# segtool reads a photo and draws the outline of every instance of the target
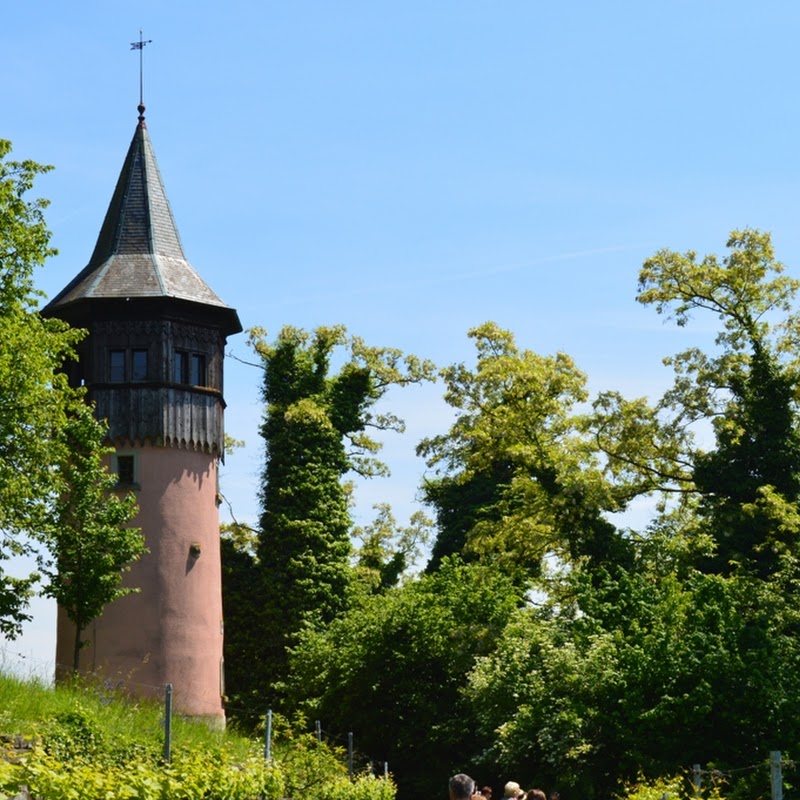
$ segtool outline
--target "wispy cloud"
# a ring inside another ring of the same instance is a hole
[[[329,300],[346,297],[362,296],[390,291],[399,291],[451,284],[480,279],[493,275],[505,274],[529,270],[549,264],[565,262],[613,253],[629,252],[653,246],[647,243],[632,243],[628,244],[613,245],[544,256],[509,264],[489,264],[458,272],[429,273],[402,280],[360,285],[354,285],[346,290],[332,291],[325,289],[323,294],[315,296],[307,294],[289,293],[286,304],[302,304],[321,299]]]

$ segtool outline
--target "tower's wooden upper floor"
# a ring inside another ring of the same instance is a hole
[[[79,361],[68,366],[72,384],[85,385],[99,417],[108,419],[110,439],[116,446],[149,442],[157,445],[190,447],[219,453],[223,452],[223,360],[226,337],[243,330],[236,311],[223,303],[187,261],[162,181],[140,106],[139,120],[91,259],[86,267],[42,310],[45,315],[61,318],[75,326],[88,329],[89,335],[79,346]]]

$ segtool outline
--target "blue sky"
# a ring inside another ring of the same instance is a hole
[[[38,193],[53,200],[47,215],[60,255],[39,273],[39,285],[50,297],[87,263],[137,121],[139,55],[129,47],[143,29],[146,121],[187,255],[212,288],[238,312],[245,327],[261,325],[274,335],[285,323],[307,328],[340,322],[372,344],[398,347],[444,365],[473,358],[466,330],[490,319],[514,332],[521,346],[545,353],[564,350],[588,373],[592,389],[616,388],[630,395],[656,394],[670,378],[659,359],[706,338],[711,320],[680,332],[634,302],[638,267],[660,247],[722,253],[729,230],[752,226],[772,232],[778,255],[796,276],[800,262],[798,70],[800,3],[770,1],[572,2],[497,1],[314,2],[141,0],[135,4],[42,0],[8,5],[0,32],[5,68],[0,135],[14,142],[13,156],[54,164],[57,171],[39,180]],[[387,406],[408,420],[407,434],[387,437],[384,453],[394,476],[359,487],[357,516],[366,521],[372,502],[390,501],[402,523],[416,507],[414,497],[425,466],[413,453],[419,438],[446,430],[450,417],[439,385],[390,395]],[[256,431],[260,415],[257,371],[229,358],[226,367],[227,431],[248,444],[224,466],[223,489],[240,519],[255,519],[260,450]],[[37,619],[6,653],[24,653],[34,666],[52,659],[52,613],[37,610]],[[251,357],[242,334],[229,340],[229,352],[244,360]]]

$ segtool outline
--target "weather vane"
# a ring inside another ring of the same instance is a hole
[[[152,40],[143,40],[142,35],[142,31],[140,28],[140,37],[138,41],[131,43],[131,50],[138,50],[140,55],[139,73],[140,81],[140,100],[139,104],[140,110],[140,114],[143,114],[144,109],[143,98],[143,50],[146,45],[152,42]]]

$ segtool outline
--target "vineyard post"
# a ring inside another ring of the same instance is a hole
[[[165,731],[164,740],[164,759],[165,763],[170,763],[171,759],[172,720],[172,684],[168,682],[165,686],[164,717],[164,727]]]
[[[771,794],[772,800],[783,800],[782,774],[781,763],[781,751],[770,751]]]
[[[349,731],[348,736],[348,771],[351,781],[353,777],[353,733]]]
[[[265,742],[264,757],[267,762],[271,762],[271,749],[272,727],[272,709],[269,709],[266,716],[265,733]]]
[[[692,768],[693,797],[698,798],[702,796],[701,790],[702,786],[702,776],[700,764],[694,764]]]

